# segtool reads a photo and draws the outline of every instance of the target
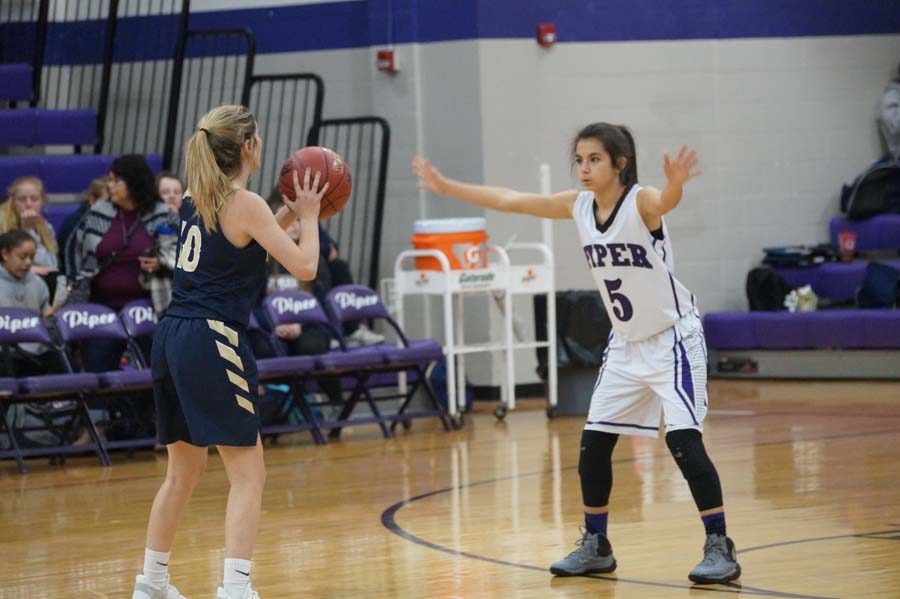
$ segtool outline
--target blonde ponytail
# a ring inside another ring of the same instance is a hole
[[[187,174],[188,194],[191,197],[207,231],[217,230],[218,216],[235,186],[233,179],[240,173],[242,164],[242,146],[248,140],[253,142],[257,124],[253,115],[246,107],[234,105],[224,105],[213,109],[200,119],[197,130],[187,142],[185,150],[185,170]]]

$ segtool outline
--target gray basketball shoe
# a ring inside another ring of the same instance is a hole
[[[174,586],[168,584],[168,576],[167,576],[165,585],[160,588],[151,584],[149,579],[143,575],[137,575],[132,599],[185,599]]]
[[[714,534],[709,534],[704,545],[704,559],[689,573],[689,579],[695,583],[712,584],[727,582],[738,578],[741,574],[741,569],[737,561],[735,546],[732,540],[724,535]]]
[[[600,533],[591,534],[585,528],[581,526],[582,537],[576,543],[577,549],[561,560],[550,566],[550,573],[559,576],[572,576],[593,573],[606,573],[613,572],[617,565],[609,542],[606,536]]]

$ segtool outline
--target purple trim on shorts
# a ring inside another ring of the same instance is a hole
[[[691,400],[691,404],[696,408],[696,402],[691,369],[687,358],[686,351],[682,341],[677,341],[681,352],[681,363],[682,373],[681,377],[682,383],[682,388]]]
[[[680,307],[675,288],[673,274],[669,272],[670,283],[675,303],[676,310],[680,319],[682,316],[680,309]]]
[[[673,346],[673,355],[674,385],[674,389],[683,402],[691,417],[694,424],[699,426],[699,424],[690,405],[679,387],[678,376],[678,372],[679,360],[677,352],[677,348],[680,343],[677,338],[677,331],[675,335],[676,342]]]
[[[618,423],[605,421],[587,421],[586,424],[589,425],[605,425],[621,427],[626,427],[639,429],[644,430],[649,430],[658,431],[660,427],[651,427],[633,424]]]

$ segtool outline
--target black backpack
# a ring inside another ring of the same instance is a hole
[[[774,311],[785,310],[784,301],[785,297],[794,289],[778,275],[773,269],[765,267],[757,267],[748,272],[746,283],[746,290],[750,311]]]
[[[874,164],[855,180],[851,186],[843,186],[841,197],[841,207],[849,220],[860,220],[880,214],[900,214],[900,162],[895,161],[889,157],[885,157]]]

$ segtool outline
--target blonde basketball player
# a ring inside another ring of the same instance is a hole
[[[703,560],[689,573],[690,580],[700,583],[721,583],[740,577],[734,544],[727,536],[720,480],[702,441],[702,425],[707,409],[705,341],[694,295],[674,276],[671,242],[663,217],[681,202],[684,183],[699,174],[696,152],[683,146],[674,158],[665,155],[663,167],[667,182],[662,190],[638,185],[634,141],[627,128],[598,122],[579,131],[572,145],[573,159],[584,191],[566,191],[551,195],[525,193],[503,188],[469,184],[446,178],[426,158],[415,157],[412,168],[421,188],[490,209],[556,219],[574,219],[585,257],[612,320],[613,332],[599,374],[581,441],[579,471],[584,508],[585,528],[574,552],[549,567],[553,574],[563,576],[612,572],[617,566],[607,534],[608,505],[612,484],[611,455],[620,434],[657,437],[661,412],[664,417],[666,442],[690,489],[706,531]]]
[[[311,184],[308,168],[301,186],[294,172],[295,201],[283,197],[285,206],[274,216],[263,198],[246,189],[250,175],[259,170],[262,143],[254,116],[244,106],[218,106],[201,118],[185,149],[188,187],[179,213],[182,221],[173,285],[173,299],[155,335],[151,359],[159,441],[167,446],[168,460],[166,477],[155,498],[149,517],[143,573],[137,576],[133,599],[184,599],[169,581],[168,562],[178,523],[194,488],[205,470],[209,445],[216,445],[230,482],[225,518],[225,553],[223,583],[217,590],[217,599],[260,599],[250,584],[251,558],[256,538],[266,475],[256,407],[258,374],[246,330],[254,300],[267,278],[266,260],[269,253],[299,280],[314,280],[319,256],[318,221],[320,202],[328,186],[317,193],[319,173]],[[284,230],[300,218],[300,243],[293,242]]]

